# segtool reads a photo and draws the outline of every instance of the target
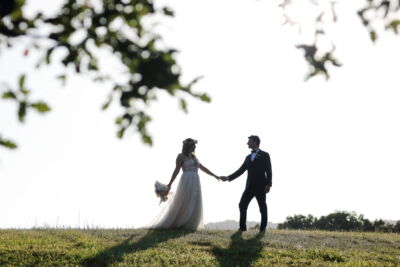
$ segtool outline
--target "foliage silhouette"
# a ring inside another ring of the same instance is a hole
[[[394,232],[399,233],[400,227],[400,220],[394,225],[386,222],[381,219],[372,222],[365,218],[362,214],[358,215],[354,212],[352,213],[344,211],[338,211],[319,218],[308,215],[309,216],[300,215],[288,216],[285,222],[278,225],[278,229],[294,229],[305,230],[314,229],[332,231],[361,231],[370,232],[374,231],[383,232]]]
[[[54,16],[47,17],[41,13],[37,13],[32,17],[28,17],[24,12],[25,0],[3,0],[0,9],[0,52],[16,45],[22,40],[29,42],[23,55],[28,57],[31,50],[38,50],[43,56],[37,64],[36,69],[50,64],[54,61],[63,67],[63,73],[56,77],[64,84],[71,72],[89,77],[95,82],[103,82],[110,86],[110,94],[102,108],[107,109],[115,97],[119,98],[119,103],[123,110],[122,114],[115,120],[118,128],[117,137],[122,138],[128,128],[132,128],[140,134],[142,141],[146,144],[151,145],[153,141],[147,129],[147,125],[151,119],[146,108],[156,100],[158,92],[165,91],[178,100],[179,105],[183,111],[187,113],[187,105],[186,96],[191,96],[206,102],[210,102],[210,97],[204,93],[195,93],[191,87],[198,81],[199,77],[186,84],[181,83],[181,69],[175,59],[177,50],[167,47],[161,42],[162,38],[156,33],[154,28],[143,22],[144,18],[160,15],[172,17],[174,13],[168,7],[156,8],[152,0],[105,0],[95,3],[88,1],[67,0]],[[18,105],[18,117],[20,122],[24,122],[27,111],[32,108],[41,113],[49,112],[50,108],[44,101],[33,102],[29,99],[30,91],[25,85],[28,74],[21,74],[19,81],[19,89],[14,89],[6,83],[0,83],[0,91],[3,99],[12,100]],[[116,74],[107,72],[106,68],[108,57],[115,59],[119,62],[122,72]],[[0,135],[0,146],[11,148],[18,147],[15,143]],[[106,58],[98,56],[100,52],[109,52]]]
[[[308,0],[316,11],[314,26],[314,39],[312,43],[302,43],[295,46],[304,51],[304,57],[308,64],[310,69],[305,79],[307,80],[317,75],[322,75],[329,79],[328,65],[339,67],[342,65],[335,56],[336,47],[331,39],[331,48],[324,48],[319,45],[322,39],[328,40],[329,33],[324,26],[330,22],[336,23],[338,20],[338,15],[336,11],[337,0],[322,1]],[[399,32],[400,21],[397,16],[400,10],[400,2],[396,0],[365,0],[365,5],[358,10],[357,14],[361,21],[369,33],[370,38],[372,42],[376,42],[378,38],[379,25],[386,30],[392,31],[396,36]],[[283,9],[285,21],[284,24],[288,24],[292,26],[298,26],[301,33],[302,26],[301,22],[295,21],[286,10],[293,5],[297,1],[283,0],[279,6]],[[325,5],[327,1],[330,5]],[[303,6],[301,8],[308,8]]]
[[[174,12],[168,7],[156,8],[152,0],[100,0],[97,6],[90,1],[66,0],[55,16],[47,17],[40,12],[28,18],[23,8],[27,6],[25,0],[2,0],[0,7],[0,53],[17,44],[22,39],[30,42],[23,54],[26,58],[32,50],[37,50],[43,55],[36,68],[50,64],[54,61],[63,66],[63,72],[57,77],[64,85],[72,69],[76,74],[88,76],[95,82],[106,82],[110,89],[110,94],[102,108],[107,109],[115,97],[124,111],[116,120],[118,137],[122,138],[129,127],[139,133],[143,142],[151,146],[153,141],[146,125],[152,120],[146,109],[157,97],[158,92],[165,91],[177,99],[182,110],[187,113],[187,103],[186,96],[191,96],[205,102],[212,101],[207,94],[194,92],[191,87],[198,81],[199,77],[186,84],[181,83],[181,69],[175,59],[176,50],[163,45],[161,36],[156,33],[155,29],[142,21],[146,18],[161,16],[174,17]],[[319,45],[319,40],[328,34],[324,26],[329,21],[336,23],[338,17],[335,8],[336,0],[329,0],[329,8],[315,0],[310,0],[319,15],[315,17],[315,37],[312,43],[302,43],[295,46],[304,51],[304,57],[311,71],[306,75],[306,80],[317,75],[322,75],[329,79],[328,65],[340,68],[341,64],[334,54],[336,49],[333,43],[330,49],[322,49]],[[384,25],[384,29],[398,35],[400,23],[398,17],[400,2],[393,0],[366,0],[365,6],[359,9],[357,14],[368,31],[373,43],[378,39],[378,29],[376,25],[380,23]],[[19,89],[14,88],[0,80],[0,93],[3,99],[14,101],[18,107],[18,120],[24,122],[27,112],[33,109],[43,114],[50,110],[49,105],[42,101],[30,101],[30,90],[24,85],[28,74],[21,74],[19,80]],[[103,59],[98,54],[100,50],[109,52],[109,56],[117,60],[123,70],[117,78],[105,71]],[[285,24],[296,25],[285,10],[296,1],[282,0],[280,6],[284,12]],[[16,143],[0,134],[0,146],[12,149],[17,147]]]

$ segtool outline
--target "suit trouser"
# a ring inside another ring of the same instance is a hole
[[[248,190],[246,189],[243,193],[239,204],[240,214],[240,229],[242,230],[246,230],[246,223],[247,211],[250,201],[255,197],[258,203],[259,209],[261,214],[261,218],[260,231],[264,231],[267,225],[268,217],[267,207],[266,202],[266,193],[263,191],[256,191]]]

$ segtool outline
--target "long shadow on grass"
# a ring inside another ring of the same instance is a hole
[[[134,242],[133,240],[136,235],[132,235],[121,243],[112,247],[108,248],[92,257],[85,260],[83,264],[90,267],[99,266],[109,266],[116,263],[123,261],[124,255],[151,248],[162,242],[172,239],[184,236],[191,233],[191,231],[183,230],[149,230],[148,233],[137,241]]]
[[[226,267],[235,266],[249,266],[259,258],[261,254],[263,248],[261,240],[265,234],[262,233],[258,234],[253,237],[249,239],[242,239],[242,231],[236,231],[231,237],[231,242],[229,247],[225,249],[214,247],[212,251],[218,261],[220,266]]]

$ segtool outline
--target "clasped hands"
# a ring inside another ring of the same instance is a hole
[[[224,176],[219,176],[218,178],[223,181],[228,181],[228,177]]]
[[[228,177],[224,176],[215,176],[217,175],[213,176],[219,181],[221,180],[224,181],[228,181]]]

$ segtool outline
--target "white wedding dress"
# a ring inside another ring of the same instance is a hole
[[[204,228],[203,219],[203,215],[202,198],[201,187],[198,172],[199,160],[184,156],[182,170],[183,168],[183,173],[180,178],[176,191],[172,196],[170,196],[164,208],[149,228],[156,229],[179,229],[198,230]]]

